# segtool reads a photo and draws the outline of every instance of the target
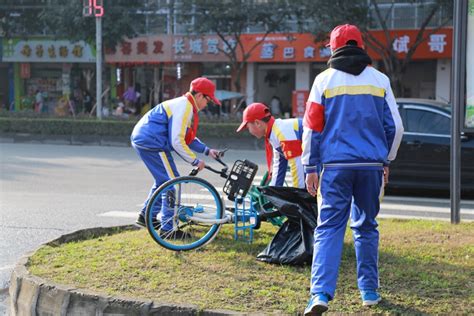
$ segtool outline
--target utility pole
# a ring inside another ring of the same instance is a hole
[[[104,14],[103,0],[83,0],[83,16],[88,17],[94,16],[96,19],[96,114],[99,121],[102,117],[102,21],[101,19]]]
[[[101,16],[96,15],[96,101],[97,103],[96,112],[98,120],[102,119],[102,29]]]
[[[461,179],[460,171],[461,163],[461,136],[460,132],[461,122],[461,109],[464,109],[465,95],[466,52],[467,16],[468,0],[456,0],[454,6],[454,13],[453,18],[454,30],[453,53],[452,88],[451,92],[452,98],[451,146],[450,163],[450,189],[451,211],[451,224],[457,224],[460,222],[460,211]]]

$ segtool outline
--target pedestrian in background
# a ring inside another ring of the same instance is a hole
[[[124,103],[125,107],[124,108],[124,112],[127,113],[134,114],[136,111],[136,104],[138,97],[138,96],[133,86],[129,86],[122,96]]]
[[[37,89],[35,93],[35,109],[34,107],[35,112],[40,113],[42,112],[44,103],[43,93],[42,93],[41,89]]]
[[[196,137],[198,122],[198,112],[203,109],[211,102],[221,105],[214,95],[216,86],[208,78],[200,77],[192,80],[189,92],[180,97],[163,102],[146,113],[134,127],[131,137],[131,143],[155,180],[136,222],[139,226],[145,226],[145,211],[149,200],[158,187],[168,180],[180,176],[170,152],[175,151],[182,159],[201,170],[205,167],[205,162],[197,158],[194,152],[201,153],[217,158],[220,152],[208,147]],[[173,207],[166,205],[170,199],[163,197],[162,204],[157,203],[152,211],[153,224],[161,226],[159,233],[179,239],[189,237],[182,231],[177,229],[176,221],[173,220]],[[193,123],[191,128],[191,120]]]
[[[269,176],[270,179],[269,186],[283,186],[288,166],[290,166],[290,171],[293,187],[301,188],[305,188],[304,171],[303,166],[301,162],[302,144],[301,140],[303,131],[302,120],[297,118],[287,119],[275,119],[267,106],[262,103],[252,103],[244,110],[242,122],[236,132],[241,132],[244,128],[248,128],[250,133],[258,139],[264,137],[266,148],[266,157]]]
[[[83,90],[83,101],[84,109],[85,113],[90,113],[92,110],[92,105],[93,101],[91,93],[86,89],[87,90]]]
[[[384,182],[388,181],[389,167],[390,161],[394,160],[403,134],[403,127],[388,77],[370,66],[371,60],[363,48],[362,36],[358,28],[353,25],[346,24],[338,26],[331,32],[330,39],[331,57],[328,63],[330,67],[315,78],[309,97],[304,118],[303,149],[302,160],[307,174],[306,183],[308,192],[314,196],[318,190],[320,222],[315,231],[315,238],[311,279],[311,296],[304,315],[319,315],[328,309],[328,302],[334,298],[347,221],[350,214],[357,264],[357,280],[363,305],[376,305],[381,299],[379,292],[378,256],[379,238],[376,217],[379,211]],[[315,171],[322,164],[322,171],[320,177]]]
[[[270,106],[272,115],[278,117],[281,115],[281,101],[279,97],[277,96],[273,96],[270,102]]]

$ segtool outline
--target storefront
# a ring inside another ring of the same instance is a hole
[[[303,99],[307,98],[313,79],[321,70],[326,68],[326,62],[329,56],[327,49],[314,42],[314,37],[310,34],[273,34],[264,38],[257,34],[245,34],[243,38],[243,43],[246,50],[258,45],[248,60],[248,82],[252,82],[253,87],[247,85],[247,92],[252,89],[252,93],[247,93],[247,102],[262,102],[270,106],[274,114],[281,117],[300,116],[304,111],[304,104]]]
[[[322,43],[315,43],[313,36],[309,34],[271,35],[262,40],[262,35],[254,34],[245,34],[243,38],[244,48],[248,49],[257,43],[261,42],[248,61],[247,74],[247,103],[254,102],[263,102],[269,105],[274,95],[280,99],[282,116],[301,116],[305,111],[301,109],[303,96],[309,92],[314,79],[319,73],[327,68],[327,62],[330,56],[330,50]],[[449,101],[450,97],[449,93],[451,64],[452,28],[445,28],[428,35],[427,40],[420,44],[414,54],[405,74],[403,83],[405,91],[405,95],[410,97],[434,99],[442,101]],[[393,49],[403,59],[416,38],[418,30],[392,30],[389,35],[394,38]],[[379,55],[369,48],[368,52],[374,62],[374,66],[383,70],[383,63]],[[372,36],[381,42],[385,42],[383,31],[373,31]]]
[[[119,74],[116,78],[115,85],[117,86],[116,95],[120,99],[126,88],[132,87],[144,97],[141,101],[143,106],[152,106],[164,100],[176,97],[183,94],[189,90],[189,82],[197,76],[206,76],[215,82],[218,89],[231,89],[231,75],[228,69],[227,57],[216,48],[221,45],[216,37],[193,37],[160,35],[156,36],[140,37],[126,40],[120,44],[113,50],[107,50],[105,60],[111,70]]]
[[[81,97],[81,91],[88,88],[92,89],[91,78],[93,73],[95,58],[95,52],[91,46],[82,41],[74,43],[65,40],[31,39],[27,40],[17,39],[3,39],[3,62],[9,64],[9,82],[12,82],[8,99],[14,99],[14,110],[33,109],[35,95],[41,91],[44,104],[42,111],[52,113],[60,99],[66,98],[72,99]]]

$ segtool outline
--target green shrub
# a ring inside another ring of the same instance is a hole
[[[7,134],[23,133],[41,135],[87,135],[110,136],[126,136],[130,135],[136,122],[135,120],[98,120],[94,118],[87,119],[57,118],[2,116],[0,115],[0,133]],[[233,123],[220,123],[202,122],[199,126],[198,136],[202,138],[208,137],[231,138],[249,138],[245,133],[237,134],[235,131],[239,124],[237,122]]]

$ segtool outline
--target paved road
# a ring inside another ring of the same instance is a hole
[[[119,147],[81,146],[30,144],[0,144],[0,314],[6,314],[7,289],[11,271],[16,261],[26,252],[33,250],[41,244],[69,232],[88,227],[121,225],[133,222],[140,206],[153,180],[131,148]],[[387,196],[384,201],[381,212],[381,217],[417,217],[449,220],[449,200]],[[258,163],[261,171],[265,169],[264,155],[262,151],[248,150],[231,151],[226,154],[227,161],[233,161],[237,159],[248,159]],[[474,220],[474,201],[462,203],[462,220]],[[208,172],[202,174],[218,187],[222,187],[224,181]],[[180,159],[176,159],[179,170],[191,170]]]

